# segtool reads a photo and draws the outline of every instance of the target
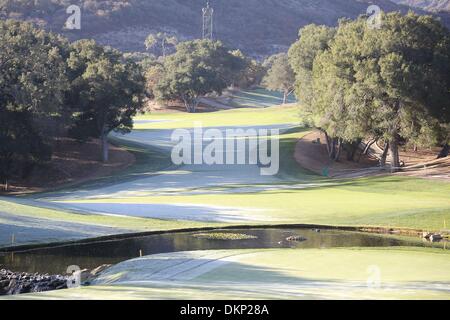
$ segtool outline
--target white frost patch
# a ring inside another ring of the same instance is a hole
[[[231,253],[225,250],[220,251],[215,251],[207,252],[203,251],[193,252],[182,252],[167,254],[160,254],[129,260],[118,264],[108,269],[103,273],[94,281],[94,285],[143,283],[155,281],[186,281],[194,279],[219,267],[232,262],[236,262],[244,255],[250,254],[248,253]]]
[[[65,202],[60,205],[66,206],[67,209],[89,213],[105,215],[127,216],[160,219],[165,220],[174,220],[229,223],[238,222],[246,222],[269,221],[273,220],[262,214],[268,210],[248,208],[230,207],[201,205],[185,203],[181,204],[160,204],[138,203],[87,203]]]

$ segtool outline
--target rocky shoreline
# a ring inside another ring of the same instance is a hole
[[[12,295],[28,293],[41,292],[54,290],[67,289],[67,276],[56,275],[40,274],[36,273],[32,274],[23,272],[14,272],[4,269],[0,269],[0,295]]]

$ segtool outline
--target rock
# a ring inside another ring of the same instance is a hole
[[[51,276],[47,275],[31,274],[23,272],[21,273],[16,273],[2,269],[0,272],[0,295],[5,295],[20,294],[34,292],[39,292],[67,288],[66,277],[58,275]]]
[[[429,238],[431,242],[438,242],[442,240],[443,239],[442,235],[438,234],[434,234],[429,237]]]
[[[91,283],[99,274],[110,267],[112,266],[108,264],[104,264],[106,265],[102,265],[92,270],[82,270],[81,273],[81,283],[85,285],[87,285]]]
[[[90,273],[92,276],[97,276],[97,275],[110,267],[112,266],[109,264],[105,264],[103,265],[102,265],[92,270]]]
[[[424,239],[429,239],[432,235],[433,234],[428,232],[424,232],[423,231],[422,236]]]

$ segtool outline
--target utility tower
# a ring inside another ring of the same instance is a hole
[[[210,2],[209,0],[207,1],[207,5],[206,7],[202,9],[203,15],[203,39],[208,39],[212,40],[213,38],[213,21],[214,9],[210,6]]]

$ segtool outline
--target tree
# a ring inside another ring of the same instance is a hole
[[[288,96],[293,92],[294,88],[295,79],[295,75],[290,65],[289,60],[287,54],[282,54],[277,57],[274,61],[263,80],[263,85],[268,89],[272,91],[279,91],[283,93],[283,104],[286,104]]]
[[[236,77],[232,86],[236,86],[240,88],[248,88],[255,85],[259,85],[265,75],[266,71],[264,67],[257,61],[246,56],[244,54],[241,50],[234,50],[230,53],[239,59],[240,59],[242,64],[241,71],[236,73]]]
[[[35,164],[49,161],[51,157],[51,148],[44,140],[33,124],[31,113],[24,111],[12,111],[0,107],[0,178],[4,185],[4,190],[8,192],[9,186],[9,181],[12,177],[17,176],[25,177],[31,170]]]
[[[139,68],[135,63],[128,60],[123,60],[122,55],[117,51],[99,46],[92,40],[82,40],[72,44],[72,51],[68,60],[72,81],[73,94],[69,100],[74,109],[74,120],[75,124],[71,129],[71,135],[82,141],[93,137],[101,139],[102,151],[102,158],[103,162],[108,162],[108,145],[107,138],[110,132],[114,131],[124,133],[130,132],[132,125],[132,118],[142,106],[142,100],[144,92],[144,80]]]
[[[160,54],[164,57],[166,57],[167,50],[174,47],[178,44],[178,40],[176,36],[173,36],[166,33],[160,32],[156,34],[151,34],[147,37],[145,41],[145,45],[147,50],[155,49],[155,47]]]
[[[299,40],[292,45],[288,53],[290,64],[296,76],[295,89],[296,95],[306,110],[308,110],[312,103],[312,99],[314,94],[312,88],[312,75],[314,62],[317,56],[329,48],[329,46],[334,37],[336,32],[335,28],[331,28],[326,26],[320,26],[312,24],[306,26],[299,31]]]
[[[159,63],[155,63],[149,66],[148,66],[144,74],[146,82],[146,86],[147,96],[153,99],[157,97],[154,91],[156,86],[161,80],[164,76],[164,66]]]
[[[9,20],[0,21],[0,177],[5,183],[5,188],[8,189],[8,180],[16,175],[25,176],[36,163],[50,159],[51,155],[50,143],[55,133],[55,129],[63,119],[64,114],[63,101],[67,81],[65,60],[68,47],[67,41],[57,36],[35,28],[31,24]]]
[[[65,60],[67,56],[68,42],[62,38],[53,34],[34,28],[31,24],[10,20],[0,22],[0,88],[4,104],[9,104],[12,109],[32,112],[37,119],[44,118],[51,114],[59,114],[63,105],[64,92],[68,82],[65,74],[66,68]]]
[[[299,40],[294,43],[289,50],[288,54],[290,63],[295,75],[295,93],[302,106],[301,112],[304,119],[314,125],[325,134],[328,153],[331,159],[337,159],[340,154],[339,150],[342,144],[340,143],[336,132],[334,132],[337,126],[330,127],[328,122],[323,120],[332,118],[332,115],[328,113],[323,109],[318,107],[314,102],[315,97],[321,97],[321,95],[314,92],[313,83],[313,69],[316,58],[328,49],[336,33],[336,29],[328,27],[311,24],[306,26],[299,31]],[[335,115],[339,116],[341,115],[338,111]]]
[[[329,47],[314,59],[313,70],[311,109],[317,124],[325,123],[326,131],[345,141],[353,141],[358,138],[365,138],[371,135],[379,135],[386,143],[386,147],[389,151],[391,166],[395,169],[400,166],[399,145],[438,127],[435,123],[448,121],[449,100],[449,65],[450,41],[449,32],[441,23],[430,16],[419,16],[412,13],[403,16],[399,12],[382,15],[383,23],[381,29],[368,28],[366,19],[362,17],[354,21],[342,21]]]
[[[232,55],[222,43],[209,40],[194,40],[179,44],[175,54],[167,57],[164,62],[164,74],[162,78],[155,87],[155,93],[158,99],[163,100],[182,100],[188,112],[195,112],[201,96],[214,92],[220,95],[223,90],[233,83],[238,72],[242,70],[242,61],[238,58]]]

